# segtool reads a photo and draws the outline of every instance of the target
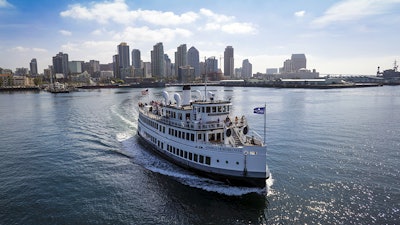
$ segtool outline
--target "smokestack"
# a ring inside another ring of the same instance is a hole
[[[183,106],[188,105],[190,105],[191,97],[191,87],[188,85],[184,85],[183,88],[183,97],[182,104]]]

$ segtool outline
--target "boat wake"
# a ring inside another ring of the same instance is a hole
[[[132,138],[125,139],[125,137],[120,137],[121,142],[128,153],[127,153],[134,161],[136,163],[153,172],[167,176],[177,181],[182,184],[192,187],[229,196],[239,196],[254,193],[262,195],[268,195],[271,189],[273,183],[272,176],[267,181],[267,188],[244,187],[231,186],[219,181],[216,181],[208,178],[202,177],[196,174],[186,170],[163,159],[147,151],[143,146],[138,143],[138,142],[134,135]],[[122,133],[121,136],[125,136]]]

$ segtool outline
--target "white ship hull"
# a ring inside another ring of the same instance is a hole
[[[240,119],[229,116],[233,105],[228,101],[216,101],[212,98],[201,101],[190,101],[190,86],[186,92],[184,86],[184,100],[182,104],[179,95],[175,94],[176,104],[170,104],[168,93],[163,93],[165,99],[164,103],[153,101],[149,104],[139,104],[138,135],[144,144],[148,146],[157,153],[175,164],[193,171],[202,175],[234,185],[264,187],[269,176],[269,171],[267,166],[266,147],[260,140],[248,134],[248,125],[244,115]]]

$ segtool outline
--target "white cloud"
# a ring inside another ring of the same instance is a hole
[[[248,33],[252,34],[256,33],[256,27],[254,24],[245,22],[238,22],[235,17],[216,13],[208,9],[203,8],[197,13],[191,11],[180,14],[176,14],[173,12],[166,11],[146,10],[139,9],[135,10],[130,10],[124,0],[115,0],[111,2],[93,3],[87,7],[80,4],[70,5],[68,10],[62,11],[60,14],[61,17],[81,20],[94,21],[104,25],[112,23],[121,24],[131,26],[135,24],[143,25],[142,29],[147,28],[146,33],[150,32],[150,30],[158,34],[162,31],[170,36],[176,32],[188,35],[188,32],[183,32],[184,28],[158,29],[152,30],[143,24],[162,26],[167,27],[185,25],[191,24],[195,27],[199,27],[200,30],[220,30],[229,34],[242,33]],[[101,30],[97,30],[92,34],[101,35]]]
[[[206,9],[202,8],[201,10],[200,8],[200,14],[204,17],[207,22],[204,26],[200,26],[199,30],[212,31],[220,30],[223,32],[230,34],[253,34],[257,33],[257,30],[255,25],[251,23],[241,22],[237,22],[235,21],[235,17],[231,16],[221,15],[223,14],[217,14],[208,9]]]
[[[249,23],[240,23],[234,22],[236,23],[232,23],[226,24],[221,27],[222,31],[223,31],[230,34],[255,34],[256,32],[256,30],[253,24]]]
[[[151,43],[162,41],[166,41],[164,42],[170,41],[178,37],[183,37],[187,38],[191,36],[192,32],[188,30],[179,28],[171,29],[170,28],[152,29],[146,26],[141,27],[128,27],[122,32],[115,34],[113,38],[117,42],[122,40],[136,42],[153,42]]]
[[[65,36],[71,36],[72,34],[72,32],[65,30],[59,30],[59,34],[60,33]]]
[[[34,47],[32,48],[20,46],[17,46],[8,50],[11,50],[9,51],[21,53],[30,52],[47,52],[47,50],[42,48],[38,48]]]
[[[375,15],[380,15],[385,13],[393,4],[400,3],[400,0],[368,0],[363,1],[359,0],[344,0],[334,5],[325,11],[324,15],[311,22],[318,27],[323,27],[331,24],[336,22],[353,21],[370,16]]]
[[[302,11],[298,11],[293,14],[297,17],[303,17],[305,15],[305,11],[303,9]]]
[[[83,20],[95,21],[101,24],[107,24],[113,22],[119,24],[131,24],[139,20],[152,24],[165,26],[169,25],[188,24],[194,22],[199,16],[193,12],[188,12],[178,15],[172,12],[165,12],[153,10],[130,10],[124,0],[116,0],[112,2],[105,2],[92,4],[90,7],[85,7],[80,4],[70,5],[68,10],[60,12],[60,16],[65,17],[69,17],[74,19]]]
[[[12,48],[11,51],[18,52],[26,52],[30,50],[30,49],[25,47],[19,46]]]
[[[0,8],[10,8],[15,7],[13,5],[8,2],[6,1],[8,0],[0,0]]]

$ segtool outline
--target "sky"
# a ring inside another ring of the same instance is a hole
[[[125,41],[133,49],[140,49],[142,61],[150,61],[150,52],[158,41],[163,43],[165,52],[174,63],[174,53],[181,44],[186,44],[188,49],[193,45],[200,53],[201,62],[206,57],[216,57],[219,61],[223,60],[225,46],[233,46],[235,68],[241,67],[243,59],[248,59],[253,66],[253,73],[260,72],[265,73],[267,68],[281,68],[285,60],[290,59],[291,54],[304,53],[307,59],[307,69],[315,69],[322,75],[333,74],[375,75],[378,65],[383,69],[391,69],[395,60],[400,60],[400,0],[233,0],[102,0],[98,1],[74,0],[0,0],[0,67],[14,70],[21,67],[29,68],[29,63],[32,58],[37,58],[39,73],[51,65],[53,56],[60,52],[68,53],[70,60],[99,60],[101,64],[111,63],[113,55],[117,54],[117,45]]]

